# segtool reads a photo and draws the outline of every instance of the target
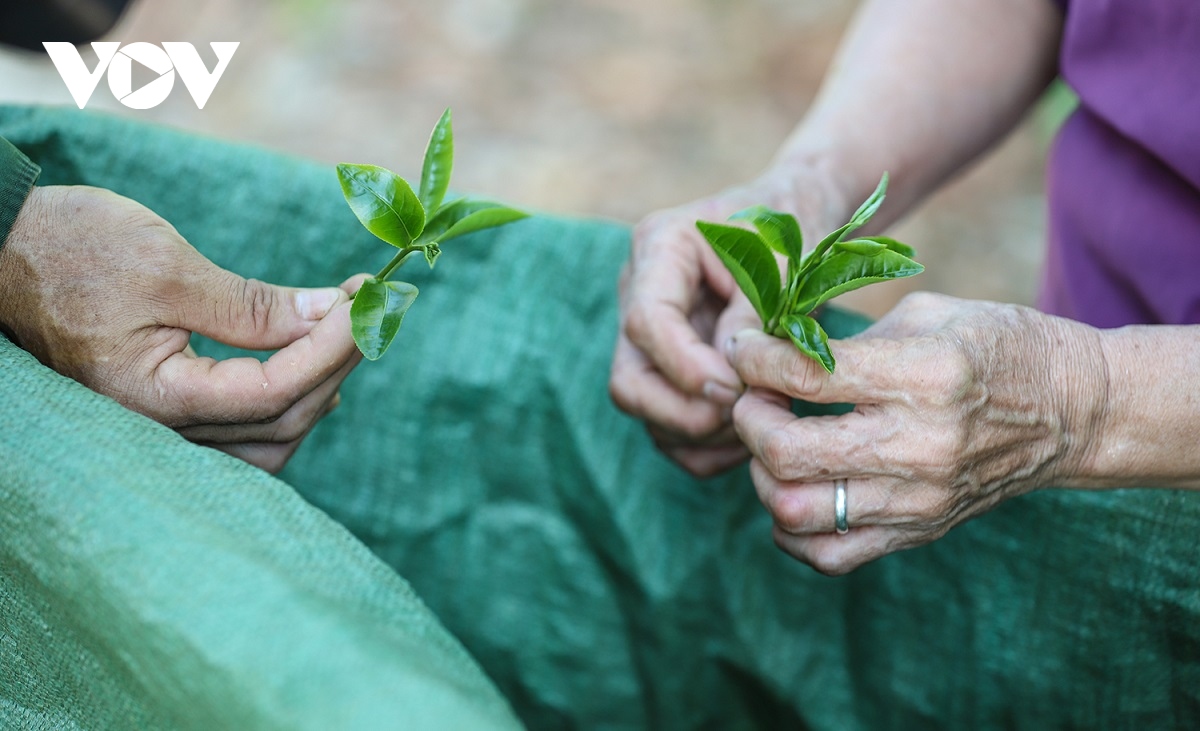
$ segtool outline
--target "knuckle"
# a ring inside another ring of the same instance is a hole
[[[269,330],[274,309],[274,289],[265,283],[254,279],[247,279],[240,285],[240,290],[231,302],[231,307],[236,308],[231,314],[231,320],[236,323],[239,318],[248,318],[250,326],[255,334],[264,334]]]
[[[766,507],[776,525],[788,533],[792,534],[804,532],[811,528],[811,513],[803,504],[785,491],[780,490],[774,492],[768,497]]]
[[[760,437],[757,455],[769,473],[777,478],[782,478],[789,469],[793,460],[791,436],[783,429],[778,427],[769,429]]]
[[[788,360],[782,360],[773,364],[770,375],[774,382],[782,384],[790,395],[801,398],[817,395],[821,389],[822,380],[813,368],[808,367],[807,358],[797,353],[788,352]]]
[[[631,341],[638,344],[643,344],[650,339],[653,328],[652,323],[653,319],[643,306],[635,300],[631,305],[626,318],[624,328],[626,334]]]
[[[617,407],[623,412],[635,416],[639,414],[639,401],[636,397],[634,391],[628,387],[626,380],[614,371],[610,376],[608,384],[608,390],[610,398]]]
[[[948,298],[944,295],[926,291],[917,291],[906,294],[897,305],[897,309],[910,310],[926,310],[939,308],[943,306]]]

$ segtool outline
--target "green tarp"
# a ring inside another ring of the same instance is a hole
[[[436,271],[405,271],[423,291],[386,359],[361,365],[343,388],[343,406],[318,427],[278,480],[196,445],[51,372],[0,337],[0,726],[19,728],[487,728],[588,729],[1168,728],[1200,725],[1200,494],[1156,490],[1092,493],[1052,491],[1011,501],[929,546],[888,557],[843,578],[825,578],[777,551],[744,467],[712,481],[694,481],[657,454],[641,427],[609,404],[605,383],[616,325],[615,282],[629,242],[622,224],[541,217],[448,244]],[[87,184],[107,187],[149,205],[216,263],[248,276],[289,285],[327,285],[381,265],[379,248],[344,205],[333,168],[75,110],[0,108],[0,132],[44,167],[41,184]],[[849,335],[864,322],[833,310],[826,318],[832,334]]]

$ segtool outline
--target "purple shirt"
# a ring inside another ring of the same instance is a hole
[[[1049,245],[1039,304],[1043,310],[1106,328],[1135,323],[1200,323],[1200,0],[1071,0],[1066,6],[1066,22],[1060,58],[1060,73],[1080,97],[1080,106],[1060,132],[1050,156],[1047,184],[1049,200]]]

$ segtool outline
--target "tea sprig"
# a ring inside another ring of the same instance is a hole
[[[437,122],[426,148],[418,192],[414,192],[407,181],[389,170],[376,166],[344,163],[337,166],[337,172],[346,201],[362,225],[375,236],[399,250],[375,276],[367,279],[355,295],[351,310],[351,328],[355,343],[367,359],[376,360],[387,350],[397,334],[405,314],[419,293],[416,286],[388,278],[418,251],[432,269],[441,254],[443,242],[471,233],[507,224],[525,218],[528,214],[495,202],[472,198],[460,198],[444,203],[453,165],[454,147],[451,112],[448,108]]]
[[[878,211],[886,194],[888,177],[885,172],[874,192],[856,211],[848,222],[823,238],[812,251],[804,255],[802,231],[793,216],[762,206],[748,208],[732,215],[729,220],[749,222],[755,229],[701,221],[696,222],[697,227],[730,272],[761,318],[765,331],[776,336],[789,338],[802,353],[815,360],[832,374],[836,364],[829,347],[827,333],[810,313],[833,297],[878,282],[912,276],[924,271],[924,267],[913,259],[915,252],[910,246],[885,236],[849,237]],[[786,273],[782,277],[774,253],[787,257]]]

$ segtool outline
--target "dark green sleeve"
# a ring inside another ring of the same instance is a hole
[[[6,241],[17,216],[37,178],[41,169],[4,138],[0,137],[0,247]]]

